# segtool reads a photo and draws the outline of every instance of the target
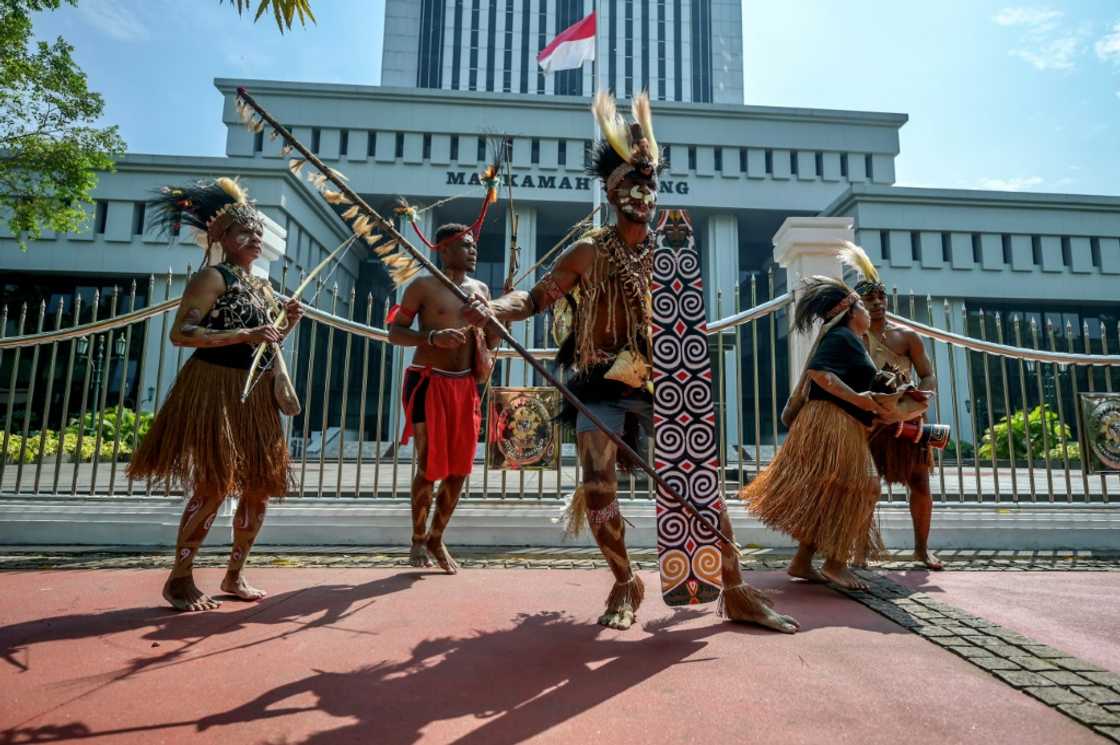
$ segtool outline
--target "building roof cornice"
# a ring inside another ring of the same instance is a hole
[[[224,175],[280,179],[302,198],[306,205],[334,230],[338,238],[343,239],[350,234],[340,217],[302,180],[295,177],[284,165],[282,161],[267,161],[255,159],[206,156],[182,156],[127,153],[116,161],[116,171],[121,172],[144,173],[156,173],[165,178],[170,174],[178,173],[199,178],[213,178]]]
[[[256,93],[276,93],[310,98],[345,99],[377,102],[456,103],[480,107],[504,108],[515,107],[571,112],[588,110],[591,99],[574,96],[550,96],[504,93],[484,93],[464,91],[264,80],[217,78],[213,84],[225,95],[233,96],[240,85]],[[810,122],[828,124],[853,124],[899,128],[908,121],[908,115],[897,113],[721,104],[657,101],[653,103],[659,113],[685,115],[691,117],[741,118],[754,120]]]
[[[827,216],[842,214],[859,203],[880,203],[956,207],[983,207],[1115,212],[1120,212],[1120,197],[1089,195],[959,189],[944,189],[863,184],[854,184],[819,214]]]

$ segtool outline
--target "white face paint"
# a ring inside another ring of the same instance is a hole
[[[656,209],[657,197],[657,191],[644,184],[634,184],[627,190],[621,188],[616,192],[619,210],[631,220],[642,222],[648,221]]]

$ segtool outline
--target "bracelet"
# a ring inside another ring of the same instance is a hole
[[[432,338],[434,333],[436,333],[436,329],[433,329],[428,331],[426,342],[428,346],[435,346]]]

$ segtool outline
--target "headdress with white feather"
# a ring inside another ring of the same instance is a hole
[[[587,172],[602,179],[609,191],[626,176],[656,184],[658,172],[662,169],[661,156],[653,131],[651,106],[648,93],[643,91],[632,100],[631,111],[634,121],[628,125],[618,111],[614,98],[606,91],[598,91],[594,99],[592,109],[603,135],[603,140],[595,146]]]

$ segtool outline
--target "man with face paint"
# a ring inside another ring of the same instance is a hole
[[[943,569],[942,561],[928,548],[932,511],[930,476],[933,460],[930,447],[895,437],[888,427],[876,432],[869,442],[880,475],[889,482],[907,486],[915,540],[914,560],[935,571]],[[908,376],[917,374],[918,388],[924,391],[936,391],[937,381],[921,338],[914,332],[892,324],[887,320],[885,286],[879,282],[864,280],[857,284],[855,289],[869,312],[871,324],[863,339],[878,369],[890,364]]]
[[[465,319],[480,326],[491,316],[504,323],[526,319],[565,299],[572,309],[572,331],[560,346],[557,361],[569,370],[568,387],[610,428],[641,454],[638,434],[651,435],[653,407],[649,363],[652,279],[655,238],[649,227],[656,211],[661,156],[654,138],[648,94],[640,94],[632,104],[634,123],[627,127],[610,96],[600,91],[592,107],[606,138],[595,149],[588,173],[601,179],[609,202],[615,209],[616,224],[589,231],[562,254],[551,271],[528,292],[516,291],[490,302],[478,295],[463,309]],[[633,624],[645,590],[641,579],[632,569],[625,541],[625,526],[617,499],[617,467],[629,465],[620,462],[616,445],[583,414],[574,418],[583,477],[569,512],[569,532],[577,532],[585,519],[615,579],[599,624],[625,630]],[[763,597],[742,580],[738,558],[732,547],[724,547],[723,575],[728,618],[789,632],[796,631],[797,622],[770,609]],[[725,510],[721,528],[729,536],[732,529]]]

